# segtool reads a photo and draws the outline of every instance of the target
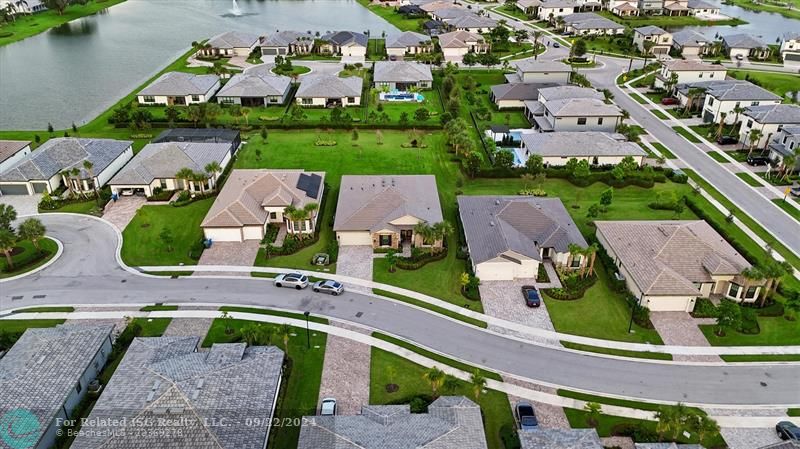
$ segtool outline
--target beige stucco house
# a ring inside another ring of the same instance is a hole
[[[463,57],[468,53],[488,53],[490,50],[490,44],[486,41],[482,35],[465,31],[454,31],[439,35],[439,45],[443,53],[444,60],[450,62],[459,63],[463,61]]]
[[[763,281],[749,281],[740,274],[752,266],[704,220],[690,221],[596,221],[596,234],[599,242],[618,267],[617,277],[624,279],[628,287],[641,305],[653,311],[693,311],[696,298],[714,295],[740,302],[754,302],[759,294]]]
[[[284,227],[289,234],[313,234],[318,224],[319,209],[312,211],[307,219],[300,221],[292,221],[283,215],[287,207],[291,206],[297,209],[302,209],[310,203],[320,204],[324,191],[325,172],[307,172],[300,170],[238,169],[231,172],[224,186],[201,224],[205,237],[214,241],[228,241],[241,242],[245,240],[260,240],[264,237],[267,225],[271,223]]]
[[[443,221],[436,180],[434,175],[346,175],[342,177],[334,225],[337,240],[341,246],[364,245],[374,247],[398,248],[407,245],[418,247],[427,246],[441,247],[443,241],[423,242],[422,236],[415,233],[414,228],[419,223],[435,224]]]
[[[707,63],[697,60],[674,60],[662,62],[662,67],[661,67],[655,78],[654,83],[655,88],[664,88],[671,82],[673,73],[677,78],[673,88],[678,84],[718,80],[725,80],[727,69],[721,65]]]
[[[235,56],[248,57],[259,43],[259,36],[248,33],[236,31],[231,31],[216,36],[210,39],[207,43],[208,47],[200,50],[200,54],[206,56],[216,56],[231,57]]]
[[[340,106],[344,107],[360,105],[363,86],[363,78],[356,76],[342,78],[336,75],[316,74],[310,74],[301,78],[299,87],[295,95],[295,100],[298,105],[305,107],[329,107]]]
[[[659,58],[668,56],[672,43],[672,34],[659,27],[650,25],[641,27],[634,29],[633,43],[641,52],[645,53],[645,42],[650,42],[654,45],[649,49],[649,54]]]
[[[208,102],[221,87],[220,78],[216,75],[199,75],[181,72],[166,72],[137,94],[137,103],[144,105],[187,105]]]

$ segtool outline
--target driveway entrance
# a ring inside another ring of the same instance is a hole
[[[372,280],[373,266],[373,250],[371,246],[361,245],[354,245],[352,246],[340,246],[337,262],[337,274],[347,276],[368,280]],[[358,286],[345,286],[353,291],[368,292],[372,289]]]

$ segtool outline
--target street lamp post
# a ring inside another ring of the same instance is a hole
[[[310,312],[305,310],[304,315],[306,320],[307,340],[307,349],[310,349],[310,339],[309,320]]]

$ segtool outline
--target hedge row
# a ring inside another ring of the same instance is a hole
[[[442,260],[447,257],[447,248],[443,247],[441,251],[437,253],[426,252],[422,255],[415,258],[407,258],[401,257],[397,259],[396,266],[397,267],[404,270],[416,270],[431,262]]]

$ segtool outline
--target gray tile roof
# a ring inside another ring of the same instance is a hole
[[[704,221],[596,221],[597,233],[603,236],[608,244],[629,273],[632,281],[647,295],[686,296],[699,294],[699,288],[693,284],[712,281],[711,275],[736,275],[751,266],[737,251]]]
[[[166,72],[137,94],[139,95],[158,96],[172,96],[203,95],[207,94],[220,80],[218,76],[213,74],[205,75],[197,75],[189,73],[179,72]]]
[[[635,443],[635,449],[704,449],[702,445],[696,444],[689,444],[667,443]]]
[[[197,173],[204,173],[206,164],[215,161],[221,164],[223,160],[230,151],[231,145],[227,143],[164,142],[148,144],[121,170],[109,181],[109,185],[142,185],[149,184],[156,179],[174,179],[176,173],[183,168],[188,168]]]
[[[451,26],[457,28],[462,28],[466,29],[473,28],[492,28],[496,27],[498,22],[495,20],[487,17],[479,16],[475,14],[469,14],[450,19],[445,19],[444,21]]]
[[[741,80],[720,80],[716,81],[707,81],[678,84],[677,89],[682,93],[686,94],[691,87],[704,89],[706,94],[712,96],[718,100],[723,101],[750,101],[773,100],[781,100],[779,96],[747,81]]]
[[[688,0],[688,9],[719,9],[719,6],[706,2],[702,0]]]
[[[476,42],[486,42],[482,35],[465,31],[452,31],[454,32],[445,33],[438,36],[440,48],[465,48],[469,46],[469,43]]]
[[[428,36],[423,34],[410,31],[407,31],[397,35],[386,39],[385,48],[400,48],[415,47],[420,45],[420,43],[430,43],[432,39]]]
[[[52,328],[27,329],[0,361],[0,415],[13,409],[27,409],[37,417],[41,425],[39,430],[43,433],[62,407],[69,396],[76,389],[76,384],[110,336],[113,326],[59,325]]]
[[[238,48],[249,48],[255,45],[259,41],[259,37],[256,35],[248,33],[236,31],[230,31],[216,36],[210,39],[208,42],[213,48],[229,49]]]
[[[537,100],[539,93],[539,89],[549,87],[556,86],[556,84],[548,83],[541,84],[533,83],[510,83],[508,84],[504,84],[491,86],[491,90],[494,98],[497,101],[508,100],[517,100],[521,101],[530,100]]]
[[[435,10],[433,13],[435,16],[442,20],[453,19],[464,16],[473,15],[471,11],[465,8],[461,7],[448,7]]]
[[[567,72],[571,72],[572,68],[569,65],[559,61],[548,61],[540,60],[526,59],[513,63],[513,66],[525,73],[538,73]]]
[[[800,106],[789,104],[778,104],[772,105],[749,106],[745,108],[744,115],[752,118],[756,121],[762,124],[800,124]]]
[[[576,0],[542,0],[541,7],[546,8],[574,8],[579,6]]]
[[[800,442],[786,441],[780,441],[782,442],[775,443],[760,447],[759,449],[800,449]]]
[[[367,47],[369,37],[366,34],[349,31],[339,31],[337,32],[330,33],[322,37],[323,40],[333,43],[339,46],[356,46]]]
[[[727,48],[744,48],[748,49],[761,48],[765,48],[768,46],[763,41],[749,34],[742,33],[738,34],[734,34],[722,37],[723,43]]]
[[[617,116],[622,116],[621,110],[617,105],[605,103],[604,101],[594,98],[568,98],[570,99],[554,100],[548,101],[545,106],[549,113],[557,117],[574,117],[578,116],[585,117],[594,116],[598,117]]]
[[[575,157],[614,156],[646,156],[646,152],[635,143],[625,141],[623,135],[600,132],[588,131],[586,132],[559,132],[522,134],[522,140],[524,147],[532,153],[544,156]]]
[[[278,392],[284,353],[275,346],[247,347],[244,343],[216,344],[208,351],[195,353],[200,337],[135,338],[90,414],[89,420],[128,420],[120,425],[101,424],[91,429],[96,433],[85,433],[76,438],[71,447],[75,449],[115,448],[120,449],[150,448],[190,449],[262,449],[267,438],[273,403]],[[165,420],[181,424],[178,428]]]
[[[595,429],[548,429],[542,428],[527,432],[519,432],[519,437],[521,445],[521,449],[603,449],[603,445]]]
[[[364,406],[360,415],[350,416],[323,416],[304,417],[301,429],[297,449],[486,449],[487,445],[479,406],[465,397],[454,397],[442,396],[429,405],[427,414],[411,414],[408,405],[374,405]]]
[[[132,145],[132,141],[126,141],[107,139],[81,138],[55,138],[47,141],[34,151],[25,156],[22,160],[0,175],[0,181],[48,180],[55,175],[67,169],[78,168],[81,172],[81,178],[88,178],[88,174],[82,164],[87,160],[93,164],[93,172],[96,177]]]
[[[266,47],[284,47],[301,42],[306,43],[315,39],[314,35],[308,32],[292,31],[288,30],[274,33],[266,36],[260,39],[260,45]]]
[[[217,97],[258,97],[281,96],[285,95],[289,89],[292,81],[290,77],[263,73],[248,73],[246,74],[235,74],[217,93]]]
[[[591,88],[567,85],[540,89],[540,94],[546,101],[576,98],[592,98],[600,100],[604,99],[603,93]]]
[[[782,39],[787,41],[790,40],[800,40],[800,31],[794,31],[796,32],[791,32],[785,33],[782,37]]]
[[[624,29],[624,26],[614,21],[601,16],[595,13],[589,12],[584,12],[582,13],[575,13],[563,16],[564,23],[578,29]]]
[[[659,27],[651,25],[635,28],[634,31],[639,34],[646,36],[656,36],[665,34],[669,33],[667,31]]]
[[[360,77],[354,76],[343,78],[333,75],[318,75],[310,74],[300,78],[300,86],[296,93],[296,98],[331,98],[358,97],[362,95],[363,79]]]
[[[585,247],[587,243],[559,198],[542,198],[522,196],[458,196],[459,213],[463,226],[472,262],[478,264],[495,258],[508,251],[512,251],[541,261],[540,248],[554,248],[559,252],[567,252],[570,242]]]
[[[681,60],[677,59],[675,60],[663,62],[663,65],[671,71],[719,71],[726,72],[726,68],[721,65],[706,63],[702,61],[692,60]]]
[[[27,147],[32,143],[29,141],[5,140],[0,140],[0,163],[8,159],[20,151]]]
[[[404,61],[377,61],[374,66],[374,71],[373,80],[376,82],[409,82],[432,81],[433,77],[431,71],[430,66],[414,62]]]
[[[334,231],[376,231],[396,228],[391,222],[405,216],[410,215],[431,224],[443,221],[435,175],[392,175],[388,176],[374,175],[343,175],[341,181],[334,225]]]
[[[684,30],[673,33],[673,43],[674,43],[681,47],[698,47],[711,44],[711,40],[706,37],[702,34],[693,30]]]

